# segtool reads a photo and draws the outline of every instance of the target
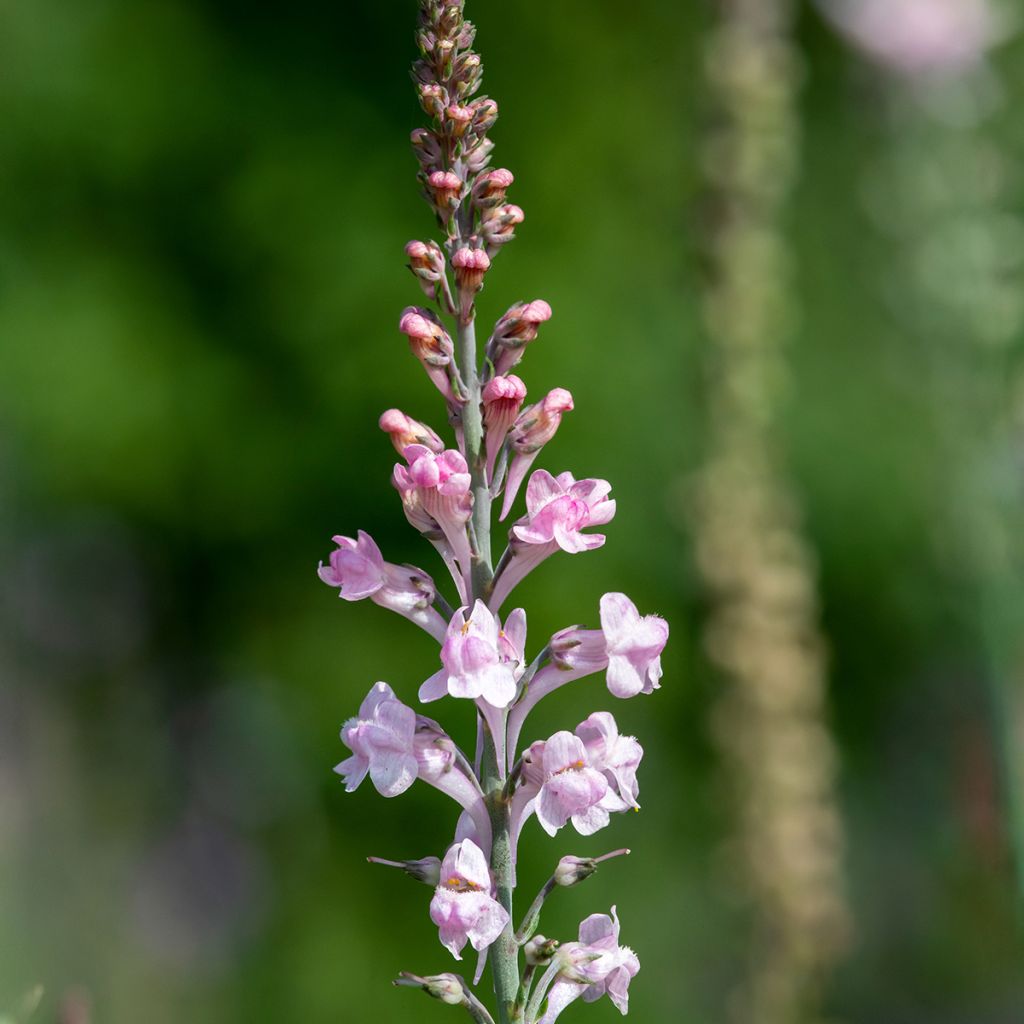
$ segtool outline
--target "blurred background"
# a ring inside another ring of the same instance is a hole
[[[1008,10],[973,0],[854,0],[793,7],[733,61],[720,39],[758,4],[476,1],[468,11],[501,118],[491,134],[527,220],[491,272],[479,306],[484,325],[517,299],[547,298],[555,314],[520,368],[533,397],[564,385],[577,403],[538,465],[612,480],[620,509],[601,551],[546,563],[522,587],[534,650],[555,628],[594,620],[600,593],[619,589],[672,624],[661,692],[615,706],[599,681],[567,687],[530,718],[538,737],[605,707],[645,745],[641,812],[590,838],[526,830],[520,880],[527,900],[562,853],[635,852],[549,904],[542,931],[569,939],[583,916],[617,904],[625,938],[644,963],[630,996],[637,1021],[719,1022],[734,1018],[744,979],[757,973],[776,911],[743,828],[745,708],[708,633],[717,600],[701,545],[710,527],[693,500],[716,460],[716,282],[766,290],[784,309],[768,326],[778,341],[764,423],[801,551],[796,565],[818,661],[813,756],[795,754],[782,773],[831,815],[826,869],[801,875],[810,902],[836,907],[842,936],[791,1019],[880,1024],[1013,1024],[1024,1020],[1021,863],[1024,846],[1024,584],[1020,575],[1024,303],[1024,48]],[[368,785],[347,796],[331,767],[345,755],[337,731],[378,678],[409,700],[437,662],[432,640],[370,602],[343,604],[314,574],[334,534],[371,530],[388,559],[443,573],[433,553],[407,526],[388,478],[394,454],[375,418],[393,405],[442,428],[439,402],[395,327],[402,307],[420,300],[401,248],[434,227],[416,186],[407,133],[422,122],[409,81],[415,4],[209,0],[13,0],[0,10],[0,1012],[43,985],[35,1020],[77,1024],[442,1021],[457,1011],[387,984],[400,969],[426,974],[453,968],[428,918],[429,890],[364,860],[441,854],[455,824],[451,806],[425,786],[385,803]],[[714,140],[728,114],[722,69],[754,69],[755,94],[778,89],[785,118],[730,116],[790,170],[758,235],[765,259],[732,264],[712,199],[731,187]],[[607,1001],[567,1009],[564,1020],[617,1020]],[[444,719],[467,744],[472,723],[451,706]],[[757,727],[787,730],[785,714]]]

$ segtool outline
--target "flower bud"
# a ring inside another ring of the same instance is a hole
[[[507,190],[515,180],[512,172],[504,168],[497,168],[489,171],[479,176],[474,183],[472,190],[472,199],[475,206],[479,209],[490,209],[504,204]]]
[[[438,83],[425,83],[420,85],[418,90],[421,107],[428,116],[438,118],[442,115],[449,102],[447,90]]]
[[[540,324],[547,321],[552,315],[551,307],[544,300],[535,300],[527,303],[518,303],[510,308],[498,321],[489,341],[487,353],[494,366],[496,375],[505,375],[521,358],[524,347],[536,339]]]
[[[409,241],[404,250],[410,261],[407,265],[412,273],[416,276],[425,295],[432,299],[437,297],[437,285],[444,281],[445,257],[439,245],[432,240],[426,243],[419,241]]]
[[[557,885],[569,887],[574,885],[588,877],[596,871],[596,865],[592,859],[566,856],[560,859],[553,876]]]
[[[486,217],[481,226],[481,233],[488,247],[492,249],[507,243],[515,238],[515,227],[522,223],[525,218],[524,212],[516,205],[509,204],[497,208]]]
[[[482,136],[495,124],[498,117],[498,105],[493,99],[485,98],[473,102],[472,106],[474,110],[473,129],[476,134]]]
[[[564,412],[574,410],[571,392],[562,388],[555,388],[539,403],[534,404],[521,412],[510,432],[510,444],[516,453],[525,454],[535,453],[552,439],[558,428]]]
[[[476,293],[482,288],[484,275],[490,266],[490,259],[485,251],[481,249],[473,249],[465,246],[458,249],[451,258],[458,289],[472,293]]]
[[[627,855],[631,852],[627,849],[620,849],[596,858],[581,858],[569,855],[560,859],[553,876],[557,885],[569,887],[583,881],[595,872],[599,863],[618,856]]]
[[[545,966],[550,963],[558,949],[560,944],[557,939],[547,939],[542,935],[537,934],[523,946],[524,955],[526,963],[531,966]]]
[[[402,869],[415,880],[435,888],[440,883],[441,867],[441,860],[436,857],[428,857],[416,860],[404,861],[394,861],[371,856],[367,858],[368,862]]]
[[[477,174],[484,170],[489,163],[491,154],[494,148],[494,143],[490,139],[482,138],[468,152],[466,156],[466,167],[469,174]]]
[[[520,378],[514,375],[493,377],[482,390],[483,422],[486,433],[486,475],[489,482],[493,477],[495,462],[508,432],[519,412],[526,394],[526,387]]]
[[[423,170],[428,173],[439,165],[442,156],[440,146],[435,134],[426,128],[419,128],[412,131],[410,139],[415,155]]]
[[[470,52],[461,54],[455,60],[453,66],[451,80],[457,94],[460,98],[471,95],[478,89],[482,79],[482,62],[478,54]],[[459,37],[459,45],[461,49],[466,49],[471,44],[475,29],[467,22],[465,28],[469,30]],[[464,35],[469,35],[469,42],[463,43]]]
[[[470,107],[450,104],[445,111],[447,126],[452,136],[457,139],[462,137],[472,122],[473,112]]]
[[[410,348],[440,392],[452,403],[459,400],[453,391],[449,377],[449,369],[455,352],[452,339],[433,313],[423,308],[409,307],[403,312],[398,329],[408,337]]]
[[[401,411],[393,408],[386,411],[379,418],[379,428],[388,434],[397,452],[401,455],[410,444],[421,444],[438,454],[445,449],[444,443],[434,430],[427,425],[410,417]]]
[[[435,205],[439,212],[453,210],[458,204],[458,199],[462,192],[463,182],[458,176],[449,171],[435,171],[427,178],[427,187]]]
[[[403,971],[393,984],[397,986],[419,987],[433,997],[449,1005],[460,1005],[467,1001],[462,981],[454,974],[445,974],[434,976],[422,977]]]
[[[426,979],[427,983],[424,987],[425,991],[430,995],[449,1005],[459,1005],[466,999],[462,984],[454,975],[448,974],[433,977]]]

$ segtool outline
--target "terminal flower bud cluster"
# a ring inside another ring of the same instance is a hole
[[[510,170],[490,167],[498,104],[478,93],[484,72],[461,1],[421,0],[413,81],[429,125],[412,133],[421,189],[439,225],[441,238],[409,241],[405,259],[429,305],[406,307],[397,326],[437,392],[447,432],[397,407],[383,411],[378,422],[399,457],[390,476],[408,523],[434,547],[449,583],[413,566],[388,561],[369,533],[339,534],[318,575],[348,603],[366,599],[417,624],[436,641],[434,660],[411,686],[376,682],[340,731],[346,754],[335,769],[349,793],[368,783],[389,800],[424,782],[454,801],[437,809],[449,841],[438,850],[404,849],[369,862],[403,872],[433,890],[422,909],[437,929],[439,950],[459,961],[472,950],[478,963],[472,983],[457,974],[401,975],[396,982],[465,1009],[478,1024],[551,1024],[573,1000],[606,997],[625,1014],[630,981],[640,968],[636,955],[620,943],[617,910],[587,916],[572,942],[536,934],[544,902],[555,891],[582,883],[604,861],[630,852],[555,856],[552,876],[517,923],[514,905],[519,842],[564,834],[588,837],[614,826],[616,816],[639,809],[639,772],[644,750],[607,709],[596,709],[575,727],[521,742],[528,715],[540,700],[567,683],[602,675],[606,685],[590,684],[595,700],[626,699],[658,690],[669,626],[661,616],[642,613],[628,596],[614,591],[592,600],[592,625],[570,624],[528,639],[527,611],[509,601],[517,585],[550,558],[589,553],[603,546],[617,507],[609,481],[533,465],[554,450],[564,415],[574,409],[572,394],[558,386],[528,402],[528,388],[517,369],[553,314],[544,299],[513,302],[478,346],[476,299],[490,278],[494,259],[525,217],[508,199],[516,178]],[[461,727],[475,723],[477,743],[469,756],[444,725],[421,712],[426,704]],[[488,962],[495,998],[483,1001],[474,991]],[[503,552],[493,558],[492,536],[504,533]]]

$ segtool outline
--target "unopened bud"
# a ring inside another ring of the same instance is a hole
[[[474,183],[472,190],[472,201],[480,209],[490,209],[504,204],[508,187],[512,185],[514,178],[512,172],[504,168],[497,168],[489,171],[479,176]]]
[[[452,257],[452,265],[454,269],[457,285],[459,289],[475,293],[482,288],[484,275],[490,266],[490,259],[484,250],[462,247],[457,250]]]
[[[525,214],[521,208],[511,203],[497,208],[488,215],[481,226],[481,234],[489,247],[504,245],[515,237],[515,228],[525,220]]]
[[[574,410],[572,394],[564,388],[555,388],[546,395],[542,401],[528,407],[521,412],[511,430],[509,440],[514,451],[521,454],[530,454],[539,451],[556,433],[564,412]]]
[[[447,90],[438,83],[428,83],[421,84],[418,91],[421,107],[428,116],[439,118],[447,107],[449,100]]]
[[[379,428],[388,434],[397,452],[400,456],[409,445],[420,444],[439,454],[444,450],[445,446],[443,441],[432,428],[395,408],[385,411],[379,418]]]
[[[452,82],[459,97],[469,96],[478,89],[482,78],[482,62],[478,54],[471,52],[464,52],[455,59],[452,71]],[[471,24],[466,23],[457,41],[460,49],[465,50],[472,45],[475,29]]]
[[[524,955],[526,963],[531,966],[545,966],[550,962],[560,945],[559,941],[555,939],[547,939],[542,935],[536,935],[523,946]]]
[[[481,397],[483,408],[483,422],[486,433],[486,468],[488,480],[492,479],[496,459],[508,432],[519,412],[526,394],[525,384],[517,375],[492,377],[483,389]]]
[[[618,856],[627,855],[631,852],[627,849],[620,849],[596,858],[581,858],[573,856],[565,856],[559,861],[553,876],[557,885],[564,886],[572,886],[586,879],[596,871],[599,863]]]
[[[484,98],[476,101],[472,104],[474,111],[473,128],[476,134],[483,135],[494,125],[498,117],[498,105],[493,99]]]
[[[523,348],[537,338],[540,324],[547,321],[552,315],[551,307],[544,300],[535,300],[527,303],[518,303],[510,308],[498,321],[488,345],[488,355],[494,365],[496,375],[504,375],[521,359]]]
[[[436,171],[427,178],[427,185],[435,205],[439,211],[450,211],[457,205],[457,201],[462,192],[463,182],[458,176],[449,171]]]
[[[436,857],[428,857],[417,860],[403,861],[394,861],[371,856],[367,858],[367,862],[401,869],[414,879],[435,888],[440,882],[441,861]]]
[[[457,139],[462,137],[472,122],[473,112],[471,107],[454,104],[450,104],[446,111],[447,125],[453,137]]]
[[[466,167],[469,174],[477,174],[484,170],[488,165],[494,146],[494,142],[486,137],[478,141],[466,155]]]
[[[441,160],[441,149],[435,134],[426,128],[419,128],[412,131],[410,139],[415,155],[423,170],[429,173],[438,166]]]
[[[462,981],[456,976],[452,974],[445,974],[423,978],[403,971],[400,976],[394,983],[397,986],[420,987],[431,996],[449,1005],[461,1005],[465,1000],[465,992]]]

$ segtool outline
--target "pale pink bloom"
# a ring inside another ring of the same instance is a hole
[[[546,322],[552,315],[551,307],[543,299],[514,304],[497,322],[487,345],[487,355],[493,363],[495,375],[505,375],[521,359],[525,346],[536,339],[540,324]]]
[[[449,848],[441,866],[441,881],[430,904],[430,919],[438,926],[440,940],[456,959],[461,960],[461,952],[468,941],[477,952],[487,948],[502,932],[509,920],[508,912],[492,897],[493,886],[485,855],[471,839],[465,839]]]
[[[628,985],[640,968],[639,960],[630,948],[619,945],[619,925],[616,908],[612,906],[611,915],[593,914],[581,923],[578,942],[563,944],[548,971],[558,971],[548,992],[545,1012],[536,1024],[552,1024],[569,1003],[582,996],[585,1002],[592,1002],[606,994],[624,1016],[628,1011]]]
[[[406,307],[401,316],[398,329],[408,338],[411,351],[421,363],[431,380],[449,403],[459,403],[463,399],[453,390],[451,377],[453,369],[454,346],[450,336],[438,319],[430,310],[418,307]]]
[[[353,752],[352,756],[337,765],[334,770],[343,777],[348,792],[354,791],[368,774],[379,793],[386,797],[394,797],[408,789],[418,776],[418,765],[414,750],[414,736],[416,728],[416,713],[399,701],[387,683],[377,682],[360,706],[358,717],[347,720],[341,731],[341,739]]]
[[[901,73],[909,75],[941,74],[952,75],[964,73],[981,62],[990,48],[998,42],[1003,32],[996,10],[988,0],[822,0],[821,6],[846,35],[874,59]]]
[[[537,798],[535,810],[539,822],[546,832],[552,836],[570,820],[580,834],[590,835],[609,823],[609,809],[618,809],[618,802],[610,792],[607,778],[592,765],[592,759],[582,739],[565,730],[556,733],[545,742],[541,764],[543,779]]]
[[[465,459],[458,450],[447,450],[437,454],[426,446],[413,444],[402,452],[409,466],[396,465],[393,475],[393,483],[402,495],[403,507],[410,522],[432,540],[437,540],[434,530],[440,532],[459,566],[459,573],[464,577],[468,575],[471,557],[466,527],[472,511],[471,479]]]
[[[554,477],[544,469],[532,473],[526,491],[527,515],[516,522],[510,533],[510,556],[495,580],[489,605],[497,610],[511,591],[530,571],[559,549],[571,553],[595,549],[605,543],[604,534],[585,534],[581,531],[589,526],[604,525],[614,517],[617,503],[609,497],[610,483],[597,479],[576,480],[570,472]]]
[[[526,395],[526,386],[517,375],[492,377],[482,390],[483,422],[486,434],[486,477],[489,482],[493,478],[495,463],[509,429],[515,421]]]
[[[504,502],[499,520],[504,520],[514,501],[522,481],[541,449],[554,437],[564,413],[573,409],[572,394],[567,389],[555,388],[540,401],[522,410],[509,432],[509,443],[512,455],[505,487]]]
[[[665,620],[655,615],[641,616],[636,607],[625,594],[612,592],[604,595],[600,602],[600,617],[608,658],[607,686],[615,696],[626,698],[642,693],[648,694],[659,688],[662,671],[660,656],[668,640],[669,626]]]
[[[394,408],[385,411],[379,418],[379,428],[388,434],[397,452],[400,456],[408,446],[415,444],[423,445],[435,453],[441,453],[445,447],[444,443],[436,432],[427,425],[409,416],[400,410]]]
[[[509,645],[503,645],[498,621],[482,601],[477,600],[469,616],[467,606],[457,610],[448,626],[446,638],[441,649],[442,669],[424,682],[419,691],[420,701],[429,702],[447,695],[473,699],[481,698],[495,708],[505,708],[516,695],[516,670],[509,657]]]
[[[625,698],[652,691],[660,686],[661,669],[660,656],[668,637],[669,625],[657,615],[640,616],[635,606],[623,593],[604,594],[600,602],[602,629],[594,630],[574,626],[554,634],[548,644],[550,662],[534,675],[527,690],[510,711],[507,727],[508,755],[513,758],[524,721],[530,711],[542,698],[569,682],[605,669],[608,689],[614,696]]]
[[[436,594],[432,578],[420,569],[385,562],[377,545],[366,532],[358,531],[358,540],[339,535],[332,538],[338,547],[331,553],[328,566],[320,563],[318,574],[327,585],[339,588],[339,597],[349,601],[361,600],[368,597],[379,605],[405,616],[442,642],[447,628],[445,620],[432,606]]]
[[[575,733],[585,746],[589,763],[597,770],[601,771],[617,793],[621,806],[608,808],[621,811],[638,808],[638,784],[636,773],[643,755],[643,749],[634,737],[620,735],[614,718],[609,712],[594,712],[577,727]]]

